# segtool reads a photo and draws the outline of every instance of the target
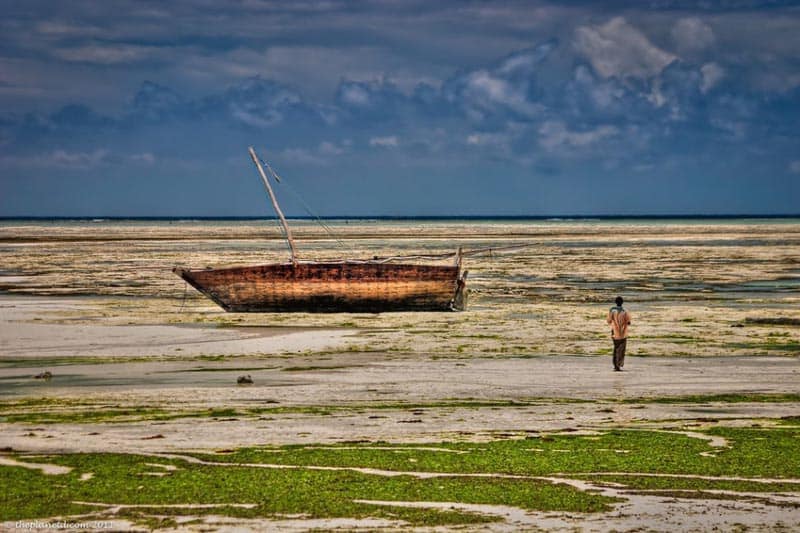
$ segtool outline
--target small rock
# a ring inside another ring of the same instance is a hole
[[[50,380],[52,377],[52,373],[49,371],[44,371],[34,376],[33,375],[34,379],[39,379]]]
[[[253,381],[250,375],[242,375],[237,378],[237,383],[240,384],[253,384]]]

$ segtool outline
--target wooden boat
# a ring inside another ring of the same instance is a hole
[[[258,170],[284,231],[291,253],[291,260],[287,263],[225,268],[194,270],[177,267],[172,271],[228,312],[358,312],[463,310],[466,305],[466,271],[462,272],[460,251],[449,255],[456,259],[453,265],[436,265],[393,263],[391,259],[349,260],[325,262],[303,261],[298,259],[291,230],[279,206],[269,180],[252,146],[249,152]],[[274,171],[266,164],[273,178],[278,179]]]

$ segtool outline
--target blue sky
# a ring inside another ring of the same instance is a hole
[[[793,1],[522,2],[381,0],[372,2],[251,0],[93,1],[0,1],[0,216],[272,216],[246,148],[252,144],[287,180],[277,191],[288,214],[305,215],[296,193],[320,215],[797,214],[800,210],[800,7]]]

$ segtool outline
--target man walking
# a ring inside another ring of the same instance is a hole
[[[615,300],[616,305],[609,310],[607,317],[607,324],[611,325],[612,329],[612,338],[614,347],[613,354],[613,361],[614,371],[621,371],[624,362],[628,332],[628,327],[631,323],[631,314],[622,307],[623,302],[623,298],[619,296]]]

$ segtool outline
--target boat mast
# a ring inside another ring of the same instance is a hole
[[[291,253],[291,260],[293,264],[297,264],[297,255],[292,234],[284,215],[279,206],[266,174],[263,169],[253,147],[249,147],[249,152],[257,168],[268,193],[274,209],[278,216],[285,232],[285,235],[289,245]]]

